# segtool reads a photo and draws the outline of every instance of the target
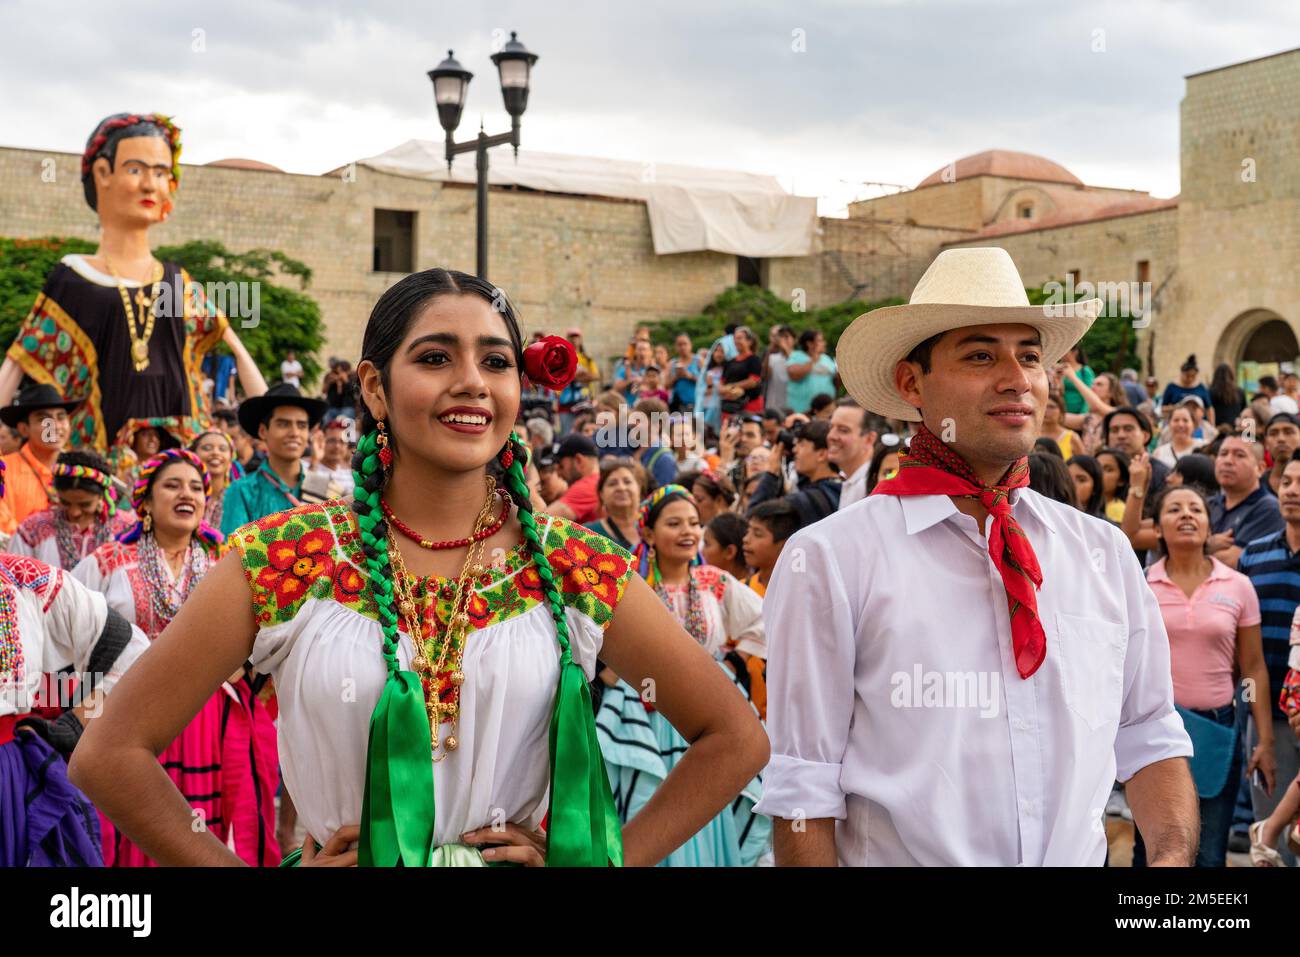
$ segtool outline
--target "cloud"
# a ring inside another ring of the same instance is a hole
[[[767,172],[836,210],[874,180],[911,185],[951,159],[993,147],[1040,153],[1065,165],[1087,182],[1148,189],[1160,196],[1178,191],[1178,108],[1185,74],[1270,53],[1300,25],[1300,8],[1284,0],[1225,8],[1206,2],[1105,2],[1046,4],[1021,0],[902,3],[837,0],[621,3],[440,3],[234,0],[220,5],[137,3],[130,14],[104,3],[74,3],[53,22],[43,6],[21,3],[0,7],[0,89],[0,144],[78,151],[98,118],[127,108],[173,113],[185,130],[187,161],[247,155],[296,172],[318,173],[413,138],[440,139],[427,73],[451,47],[474,76],[460,136],[471,135],[481,117],[490,132],[508,127],[490,54],[512,28],[539,57],[522,134],[526,148]]]

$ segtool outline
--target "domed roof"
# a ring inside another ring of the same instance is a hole
[[[262,171],[282,173],[282,169],[270,164],[247,158],[228,158],[209,162],[203,165],[216,167]]]
[[[989,150],[959,159],[955,164],[955,180],[961,180],[983,175],[1079,185],[1085,185],[1076,176],[1059,164],[1038,155],[1006,150]],[[945,182],[944,173],[949,168],[945,166],[935,171],[920,182],[917,189]]]

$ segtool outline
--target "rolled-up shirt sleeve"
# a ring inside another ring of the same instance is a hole
[[[763,776],[763,797],[755,809],[766,816],[788,819],[845,818],[845,795],[841,785],[841,771],[854,709],[856,644],[855,606],[847,593],[834,556],[824,542],[805,530],[788,540],[773,574],[763,604],[768,650],[767,680],[768,696],[767,724],[772,754]]]
[[[1115,746],[1118,779],[1125,783],[1144,767],[1165,759],[1192,756],[1192,745],[1181,718],[1174,708],[1169,643],[1156,596],[1147,583],[1129,543],[1116,531],[1116,551],[1127,602],[1129,633],[1124,663],[1124,694]]]

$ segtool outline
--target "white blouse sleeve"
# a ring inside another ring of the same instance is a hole
[[[4,546],[2,550],[10,554],[29,557],[37,557],[34,547],[28,544],[18,531],[15,531]]]
[[[723,625],[728,638],[736,642],[737,651],[767,659],[767,650],[764,625],[762,616],[763,600],[754,590],[738,580],[728,572],[723,571],[724,588],[722,602]]]
[[[46,635],[59,660],[72,662],[79,673],[87,671],[90,657],[104,630],[108,612],[105,597],[68,574],[59,572],[62,582],[45,610]],[[132,638],[105,675],[97,676],[96,685],[107,694],[123,674],[149,647],[148,639],[140,629],[131,624]]]
[[[595,664],[603,646],[604,628],[586,615],[572,608],[567,608],[566,612],[572,657],[583,670],[589,681],[595,679]],[[545,618],[549,629],[554,632],[554,624],[551,619]]]
[[[79,561],[70,573],[73,578],[91,590],[103,594],[106,589],[106,579],[100,569],[99,561],[93,553]]]

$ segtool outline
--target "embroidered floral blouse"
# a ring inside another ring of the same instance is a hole
[[[334,501],[281,511],[237,529],[227,543],[240,554],[259,630],[250,658],[256,670],[273,675],[280,704],[279,726],[282,771],[307,832],[323,843],[338,827],[360,822],[370,717],[386,678],[376,604],[370,591],[356,519],[347,503]],[[547,739],[559,673],[559,646],[536,566],[521,544],[478,578],[469,609],[472,626],[464,656],[457,750],[435,765],[436,844],[458,843],[463,832],[497,822],[513,822],[536,829],[546,812],[549,783]],[[561,587],[574,658],[591,679],[603,637],[633,572],[631,557],[624,549],[574,523],[540,513],[536,517],[546,552]],[[436,614],[445,618],[451,603],[441,595],[442,579],[422,579],[422,590],[435,595]],[[402,623],[398,662],[408,669],[413,647]]]

